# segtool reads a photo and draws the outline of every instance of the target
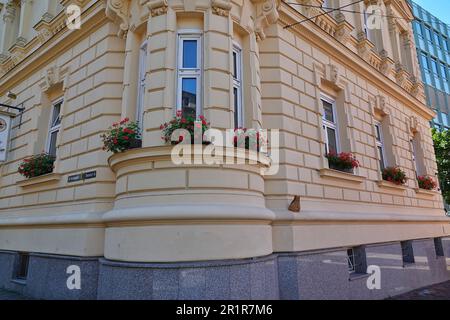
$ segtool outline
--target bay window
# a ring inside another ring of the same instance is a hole
[[[48,135],[47,139],[46,152],[50,155],[56,157],[57,140],[61,125],[61,119],[60,115],[61,111],[61,107],[63,102],[62,100],[58,100],[52,104],[52,108],[50,118],[50,123]]]
[[[182,111],[183,117],[192,116],[190,117],[198,118],[201,114],[201,100],[202,67],[201,69],[202,61],[202,43],[200,34],[190,33],[179,33],[178,52],[178,77],[177,100],[177,110]]]
[[[242,51],[236,44],[233,49],[233,95],[234,117],[234,122],[235,128],[239,128],[243,127],[244,123],[243,117],[242,98]]]
[[[323,125],[325,141],[326,154],[333,152],[338,153],[340,148],[339,147],[339,140],[337,116],[336,105],[335,101],[329,97],[322,95],[321,100],[323,107],[324,112],[323,115]]]

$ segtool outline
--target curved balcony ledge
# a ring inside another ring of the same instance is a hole
[[[271,159],[262,153],[246,149],[225,147],[210,145],[206,146],[202,145],[195,146],[189,145],[183,145],[183,152],[181,155],[191,155],[193,165],[196,165],[195,160],[198,159],[203,159],[203,154],[211,155],[217,163],[214,165],[228,165],[227,157],[233,159],[233,164],[252,164],[261,167],[270,167],[271,163]],[[166,145],[168,146],[149,147],[129,150],[125,152],[112,155],[108,160],[110,167],[115,171],[128,161],[144,160],[153,161],[168,161],[172,160],[172,151],[176,146]],[[180,166],[184,166],[182,163]]]
[[[130,225],[138,221],[142,222],[144,221],[148,224],[167,224],[180,222],[188,220],[191,221],[209,221],[214,220],[215,223],[243,223],[250,221],[260,221],[261,224],[268,224],[275,219],[275,214],[269,209],[260,207],[228,204],[223,204],[205,203],[203,204],[184,204],[152,205],[143,207],[118,209],[105,213],[102,219],[108,226],[120,224],[125,222]]]
[[[39,185],[55,183],[59,182],[61,178],[61,174],[55,173],[52,173],[44,175],[27,179],[21,180],[16,183],[19,187],[23,188],[39,186]]]
[[[319,169],[320,176],[323,178],[337,180],[349,182],[357,184],[360,184],[365,181],[366,178],[362,176],[357,175],[350,173],[343,172],[336,170],[325,168],[320,170]]]

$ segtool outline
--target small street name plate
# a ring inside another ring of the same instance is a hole
[[[97,177],[97,171],[90,171],[92,172],[87,172],[70,176],[68,178],[68,183],[69,183],[80,182],[78,181],[93,179]]]

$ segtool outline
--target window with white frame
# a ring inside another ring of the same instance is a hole
[[[63,102],[62,100],[59,100],[53,103],[51,112],[50,121],[49,131],[47,141],[47,145],[46,150],[49,155],[56,157],[57,140],[60,129],[61,123],[61,119],[60,115],[61,111],[61,107]]]
[[[178,77],[177,100],[177,110],[181,110],[184,117],[190,116],[196,118],[201,115],[201,100],[202,66],[202,47],[201,34],[193,32],[187,33],[179,33],[178,50]]]
[[[136,120],[142,130],[143,126],[144,106],[145,90],[146,74],[147,56],[147,40],[142,45],[140,49],[139,62],[139,70],[138,89],[138,93],[136,111]]]
[[[243,112],[242,101],[242,52],[240,48],[236,45],[234,45],[233,50],[233,93],[234,115],[234,120],[235,128],[240,128],[244,126]]]
[[[385,147],[384,142],[382,124],[376,120],[375,125],[375,130],[376,144],[380,165],[380,169],[383,170],[386,168]]]
[[[334,100],[329,97],[322,95],[321,100],[323,107],[323,125],[325,140],[326,154],[333,152],[338,153],[340,148],[339,147],[338,123],[337,119],[336,104]]]

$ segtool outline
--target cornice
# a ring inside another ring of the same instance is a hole
[[[411,80],[407,79],[404,84],[406,88],[410,84],[409,88],[412,92],[408,92],[397,83],[380,72],[370,62],[365,60],[359,55],[346,46],[342,44],[334,38],[327,38],[331,41],[324,41],[323,36],[325,32],[315,23],[311,21],[292,27],[292,30],[294,30],[303,37],[308,39],[334,59],[357,74],[364,76],[367,81],[373,84],[382,91],[388,92],[415,112],[429,120],[434,119],[435,113],[416,97],[412,95],[413,89]],[[298,21],[298,12],[289,7],[281,6],[279,10],[280,18],[285,25]],[[379,63],[381,67],[381,58],[378,56]],[[297,17],[293,17],[294,13]]]

